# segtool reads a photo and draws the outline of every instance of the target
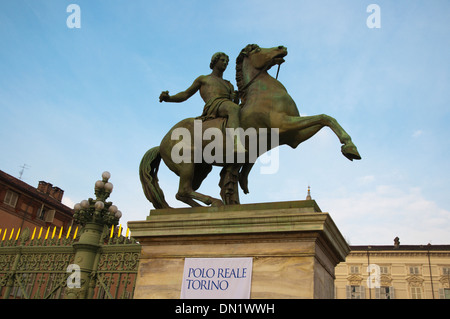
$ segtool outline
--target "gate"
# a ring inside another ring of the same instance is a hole
[[[84,226],[80,231],[69,231],[63,235],[62,227],[58,233],[56,228],[38,231],[35,228],[31,237],[29,229],[19,230],[15,235],[14,230],[0,230],[0,298],[7,299],[60,299],[65,298],[68,292],[72,289],[69,283],[74,275],[70,270],[69,265],[76,265],[76,246],[85,230]],[[138,269],[140,252],[141,247],[134,239],[121,236],[120,232],[115,236],[114,227],[111,231],[106,227],[103,228],[100,242],[95,252],[95,261],[89,272],[90,277],[87,297],[94,299],[105,299],[132,298]]]

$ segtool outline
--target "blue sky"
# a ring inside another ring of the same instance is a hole
[[[286,46],[289,53],[278,77],[295,101],[302,115],[327,114],[336,118],[352,137],[364,160],[351,162],[341,155],[339,140],[327,127],[294,150],[286,146],[280,147],[280,168],[276,174],[260,175],[257,163],[249,178],[250,195],[241,194],[241,204],[305,199],[308,185],[321,210],[329,213],[350,244],[391,244],[397,235],[403,244],[450,244],[450,146],[449,110],[450,94],[450,1],[246,1],[99,1],[37,1],[3,0],[0,4],[0,144],[2,151],[0,169],[18,178],[22,164],[27,164],[22,180],[36,187],[41,179],[65,190],[64,202],[70,206],[93,195],[93,186],[104,170],[110,171],[114,190],[110,198],[123,213],[121,224],[126,225],[127,221],[145,219],[152,207],[143,194],[138,175],[139,162],[147,150],[158,145],[165,134],[178,120],[202,114],[203,102],[198,94],[182,104],[158,103],[160,91],[178,92],[187,88],[198,75],[210,73],[209,62],[213,53],[224,50],[230,57],[230,65],[223,76],[236,86],[234,62],[240,50],[251,42],[263,47]],[[185,207],[174,198],[178,185],[178,178],[162,164],[159,173],[160,184],[169,203],[175,207]],[[219,198],[219,168],[211,172],[199,191]],[[366,26],[367,5],[377,3],[381,10],[381,29],[371,29]],[[78,4],[81,10],[81,29],[68,29],[66,7],[72,3]]]

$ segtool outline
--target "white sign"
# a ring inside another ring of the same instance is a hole
[[[252,258],[186,258],[185,262],[180,299],[249,299],[250,295],[252,271]]]

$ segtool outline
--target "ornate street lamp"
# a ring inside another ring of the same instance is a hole
[[[111,202],[106,202],[106,200],[110,195],[113,189],[113,184],[108,181],[111,175],[109,172],[105,171],[102,175],[102,180],[98,180],[95,184],[94,192],[96,196],[95,200],[91,198],[82,201],[74,206],[74,220],[84,226],[88,223],[93,223],[105,225],[109,227],[113,226],[117,226],[122,215],[121,211]]]
[[[98,180],[95,184],[94,191],[97,199],[88,198],[88,200],[84,200],[74,206],[74,220],[83,226],[80,235],[79,241],[73,244],[75,252],[74,260],[74,264],[79,271],[79,286],[74,286],[70,285],[66,291],[65,298],[70,299],[89,299],[93,297],[95,280],[96,275],[93,271],[94,265],[99,255],[102,240],[104,239],[104,235],[110,227],[117,226],[122,215],[116,206],[106,200],[110,195],[113,189],[113,184],[108,181],[111,175],[108,171],[102,174],[102,180]]]

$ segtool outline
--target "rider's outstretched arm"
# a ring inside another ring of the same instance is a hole
[[[189,88],[184,91],[183,91],[172,96],[169,95],[167,91],[161,93],[160,98],[160,102],[164,101],[167,102],[176,102],[176,103],[185,101],[191,97],[193,95],[200,89],[202,81],[203,76],[199,76],[193,83]]]

